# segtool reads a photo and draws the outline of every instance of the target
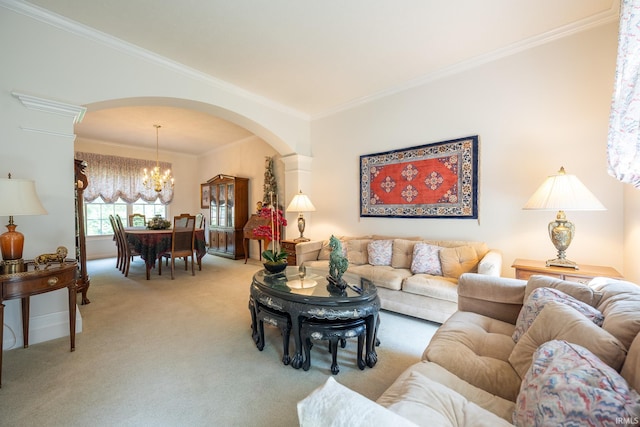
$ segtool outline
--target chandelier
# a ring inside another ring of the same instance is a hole
[[[159,193],[165,188],[174,188],[174,179],[171,175],[171,170],[169,169],[165,170],[163,174],[161,174],[159,164],[159,157],[158,153],[159,151],[158,132],[161,125],[155,124],[156,132],[156,165],[150,172],[144,167],[143,185],[148,189],[153,189]]]

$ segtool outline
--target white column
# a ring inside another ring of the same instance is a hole
[[[281,158],[284,164],[284,182],[285,180],[284,192],[285,200],[283,204],[285,210],[295,195],[301,191],[309,197],[313,203],[313,197],[311,190],[312,157],[296,154],[291,154]],[[286,239],[293,239],[300,236],[297,227],[297,221],[298,213],[294,212],[286,213],[286,217],[288,224],[285,235]],[[307,236],[307,231],[311,222],[311,213],[304,213],[306,224],[305,238]]]

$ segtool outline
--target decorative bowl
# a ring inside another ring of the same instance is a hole
[[[288,265],[286,261],[283,261],[279,262],[265,262],[263,263],[265,270],[272,274],[279,273],[285,270],[287,266]]]

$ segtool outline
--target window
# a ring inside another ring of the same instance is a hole
[[[99,197],[93,201],[85,203],[85,228],[87,236],[91,236],[110,235],[114,233],[109,219],[109,215],[119,215],[126,227],[129,214],[138,213],[144,214],[147,219],[149,219],[156,215],[167,217],[167,212],[166,205],[162,204],[158,198],[155,202],[148,202],[140,200],[130,204],[119,199],[114,203],[106,203]]]

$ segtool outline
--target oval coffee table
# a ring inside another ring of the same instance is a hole
[[[301,324],[304,319],[318,319],[338,321],[364,319],[366,324],[365,363],[371,368],[375,366],[377,359],[375,348],[380,302],[375,285],[368,280],[354,274],[345,273],[343,277],[350,286],[342,293],[332,292],[327,288],[328,282],[326,278],[328,271],[320,269],[288,267],[283,273],[270,274],[263,269],[254,275],[250,291],[250,305],[252,309],[252,327],[254,339],[257,335],[255,309],[260,305],[287,314],[291,321],[291,329],[295,343],[295,352],[290,364],[296,369],[302,367],[304,360],[304,344],[301,338]]]

